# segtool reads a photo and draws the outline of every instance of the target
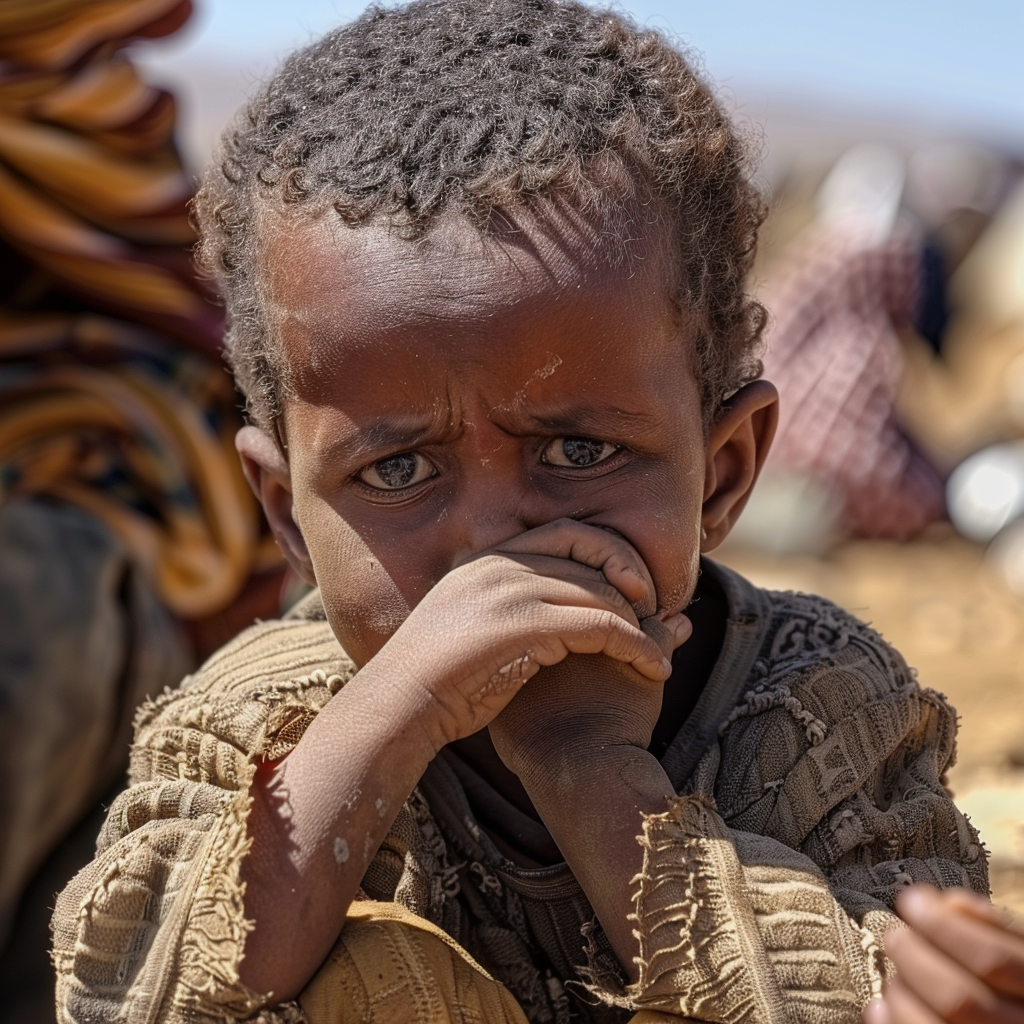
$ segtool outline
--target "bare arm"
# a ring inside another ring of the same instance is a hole
[[[643,867],[644,851],[638,840],[645,816],[664,813],[675,790],[656,757],[645,749],[661,706],[662,686],[641,678],[634,670],[602,657],[571,656],[558,665],[544,670],[531,683],[530,692],[514,700],[489,728],[496,747],[508,766],[517,774],[592,905],[608,939],[630,981],[638,980],[635,959],[640,951],[632,923],[634,880]],[[643,628],[656,637],[668,653],[690,634],[689,621],[678,620],[675,636],[654,618],[644,620]]]
[[[642,816],[663,813],[673,786],[656,758],[644,749],[623,746],[606,748],[587,761],[577,761],[577,769],[560,784],[526,785],[528,792],[591,903],[609,941],[631,983],[639,979],[636,958],[641,951],[629,916],[633,911],[634,878],[641,873],[645,853],[636,838],[642,833]]]
[[[436,752],[435,742],[424,727],[425,712],[414,691],[396,686],[393,679],[379,679],[371,664],[338,693],[311,724],[297,747],[276,769],[257,771],[249,822],[252,848],[243,865],[246,915],[256,923],[247,941],[239,976],[245,985],[281,1000],[293,997],[329,952],[365,872],[400,808]]]
[[[640,558],[619,536],[567,520],[534,530],[451,572],[428,594],[386,644],[322,710],[293,751],[275,771],[258,774],[249,826],[253,846],[243,870],[246,916],[254,922],[239,973],[247,987],[281,1001],[294,997],[312,976],[334,944],[364,872],[399,809],[440,747],[485,727],[541,667],[559,663],[569,652],[604,653],[610,663],[625,661],[636,678],[662,683],[672,669],[661,648],[642,631],[630,603],[651,597],[652,588]]]

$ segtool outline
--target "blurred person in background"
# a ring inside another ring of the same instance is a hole
[[[823,492],[822,516],[834,520],[825,527],[843,536],[909,539],[945,513],[942,476],[902,427],[895,409],[902,375],[900,334],[914,325],[924,291],[925,267],[936,267],[919,226],[900,211],[905,179],[904,159],[892,147],[862,143],[844,153],[817,192],[815,219],[788,250],[765,299],[774,316],[765,362],[767,374],[778,383],[781,399],[780,426],[766,472]],[[940,345],[945,310],[942,287],[936,287],[928,311],[935,345]]]
[[[172,96],[143,82],[124,51],[131,39],[171,34],[190,17],[190,0],[10,0],[0,7],[0,621],[0,949],[7,945],[23,889],[51,852],[124,771],[134,709],[144,697],[178,684],[192,664],[258,614],[276,613],[280,583],[276,547],[265,542],[257,508],[242,478],[232,441],[240,420],[235,391],[220,359],[222,313],[196,278],[189,255],[194,236],[185,210],[193,192],[174,145],[175,108]],[[25,936],[18,936],[10,955],[24,955]],[[31,952],[46,968],[44,944]],[[45,897],[62,884],[71,863]]]
[[[920,146],[907,156],[891,145],[861,142],[841,154],[816,192],[812,221],[791,240],[767,275],[765,301],[774,314],[765,362],[782,395],[780,428],[754,505],[759,511],[740,532],[747,542],[767,550],[824,550],[839,540],[859,538],[907,541],[946,516],[945,476],[960,458],[946,435],[957,432],[957,418],[947,398],[927,400],[939,378],[956,381],[984,404],[991,404],[991,388],[973,383],[973,366],[986,360],[984,343],[962,343],[964,311],[976,303],[974,286],[964,288],[960,267],[984,234],[1003,190],[1004,164],[994,153],[964,143],[942,142]]]

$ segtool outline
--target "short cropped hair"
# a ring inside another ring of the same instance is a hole
[[[657,31],[638,28],[621,14],[569,0],[416,0],[400,7],[371,6],[362,16],[292,54],[229,124],[195,201],[200,263],[220,288],[227,310],[226,354],[253,423],[270,430],[288,393],[288,368],[260,303],[258,214],[261,204],[320,212],[331,209],[351,227],[382,217],[412,237],[425,233],[437,218],[453,211],[483,222],[497,210],[526,209],[551,199],[599,215],[639,199],[667,211],[679,264],[671,298],[695,334],[695,366],[707,425],[727,396],[761,372],[759,339],[767,317],[763,307],[744,292],[765,205],[751,178],[750,149],[692,63]]]

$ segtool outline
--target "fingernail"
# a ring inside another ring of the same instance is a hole
[[[669,616],[663,620],[663,624],[671,633],[676,642],[680,643],[689,637],[692,631],[692,625],[689,618],[680,612]]]
[[[928,894],[917,886],[908,886],[899,895],[897,908],[901,916],[918,917],[928,912]]]
[[[675,638],[680,641],[687,639],[692,634],[692,623],[686,616],[681,614],[679,622],[675,624],[673,630]]]
[[[662,667],[666,680],[672,673],[672,665],[671,661],[666,657],[662,657]]]
[[[922,913],[928,905],[928,898],[925,893],[915,886],[907,886],[899,895],[899,902],[901,906],[913,913]]]
[[[889,1016],[887,1005],[882,998],[874,998],[868,1002],[863,1011],[863,1019],[866,1024],[888,1024]]]

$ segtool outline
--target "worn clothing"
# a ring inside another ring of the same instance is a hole
[[[527,1018],[506,987],[492,977],[444,931],[396,903],[359,900],[351,905],[339,941],[320,970],[298,999],[308,1024],[475,1024],[528,1024]],[[671,1024],[680,1018],[652,1011],[642,1011],[631,1018],[629,1024]]]
[[[5,945],[23,889],[36,870],[107,789],[124,773],[134,709],[145,696],[158,694],[195,665],[190,653],[148,583],[118,539],[102,522],[79,508],[44,499],[16,499],[0,504],[0,776],[5,781],[0,791],[0,950]]]
[[[953,804],[941,781],[954,756],[955,715],[940,695],[920,688],[899,655],[868,627],[822,598],[762,591],[726,569],[704,561],[726,595],[729,615],[722,650],[698,702],[660,760],[680,796],[643,823],[644,864],[635,894],[641,977],[628,987],[585,896],[566,865],[521,868],[502,855],[473,818],[460,781],[442,758],[435,759],[407,801],[362,882],[365,896],[402,905],[446,932],[513,995],[531,1024],[626,1020],[640,1008],[714,1021],[852,1022],[885,974],[876,939],[896,920],[890,909],[899,889],[913,880],[988,891],[985,856],[976,834]],[[59,896],[53,923],[60,1021],[228,1021],[260,1013],[264,1021],[295,1021],[298,1006],[274,1007],[239,983],[237,970],[247,931],[239,880],[254,759],[281,757],[296,745],[310,721],[355,672],[313,600],[288,619],[256,625],[219,652],[180,688],[143,707],[138,717],[129,789],[115,802],[98,842],[97,858]]]
[[[528,1024],[524,1014],[506,987],[495,980],[441,929],[396,903],[357,901],[350,907],[342,937],[315,978],[300,996],[300,1006],[310,1024],[363,1024],[368,1021],[392,1024]]]

